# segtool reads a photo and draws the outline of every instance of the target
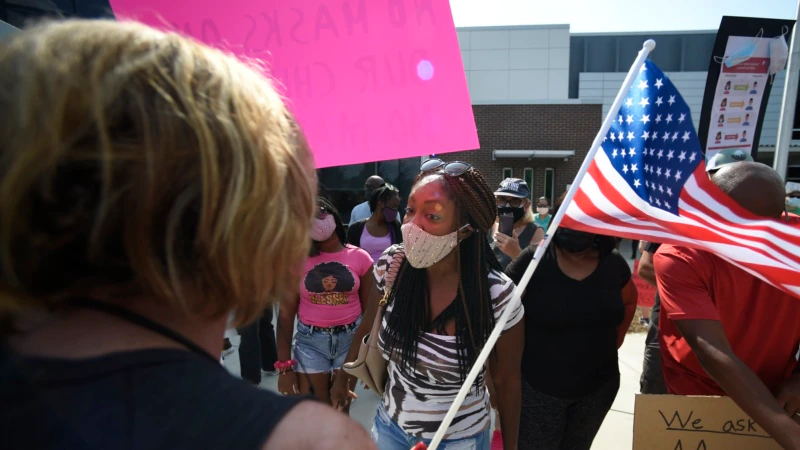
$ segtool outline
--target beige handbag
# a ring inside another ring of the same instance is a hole
[[[362,340],[356,361],[343,364],[343,368],[345,372],[356,377],[361,381],[370,389],[382,396],[384,392],[385,385],[388,377],[387,362],[384,358],[378,345],[378,337],[380,332],[384,312],[390,290],[387,287],[385,296],[380,300],[379,305],[371,331]]]
[[[362,339],[356,361],[343,364],[343,369],[346,373],[355,376],[369,388],[382,397],[388,378],[387,361],[383,356],[378,344],[383,317],[390,293],[401,264],[405,257],[404,253],[396,251],[388,265],[384,279],[384,296],[379,302],[374,322],[371,331]]]

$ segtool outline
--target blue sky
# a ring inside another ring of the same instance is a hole
[[[572,33],[603,32],[704,30],[717,29],[723,15],[791,19],[797,16],[797,0],[582,0],[449,0],[456,27],[515,25],[570,24]]]

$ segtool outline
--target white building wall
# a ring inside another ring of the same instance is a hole
[[[510,102],[526,103],[544,100],[568,100],[569,55],[570,37],[568,25],[540,26],[463,28],[458,28],[458,36],[472,103]]]
[[[579,98],[583,100],[602,101],[603,105],[603,115],[605,116],[610,108],[625,77],[625,73],[580,73],[579,78]],[[690,108],[693,122],[697,128],[699,122],[707,74],[706,72],[667,72],[666,74],[672,81],[687,103]],[[764,146],[772,146],[776,143],[781,101],[783,93],[785,75],[785,71],[778,74],[775,78],[766,110],[759,145]]]

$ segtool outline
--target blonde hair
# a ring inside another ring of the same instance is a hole
[[[316,177],[312,157],[297,124],[261,69],[174,33],[164,33],[136,23],[76,20],[42,23],[15,34],[0,47],[0,110],[5,114],[0,126],[0,309],[7,321],[10,309],[41,306],[55,307],[71,296],[88,295],[99,288],[115,289],[125,295],[148,295],[188,313],[217,317],[235,308],[238,325],[255,319],[276,296],[298,290],[297,266],[301,266],[309,250],[308,230],[315,212]]]

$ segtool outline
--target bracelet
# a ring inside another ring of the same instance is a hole
[[[278,361],[274,363],[274,367],[279,374],[284,374],[288,372],[293,370],[294,367],[297,363],[297,361],[293,359],[286,361]]]

